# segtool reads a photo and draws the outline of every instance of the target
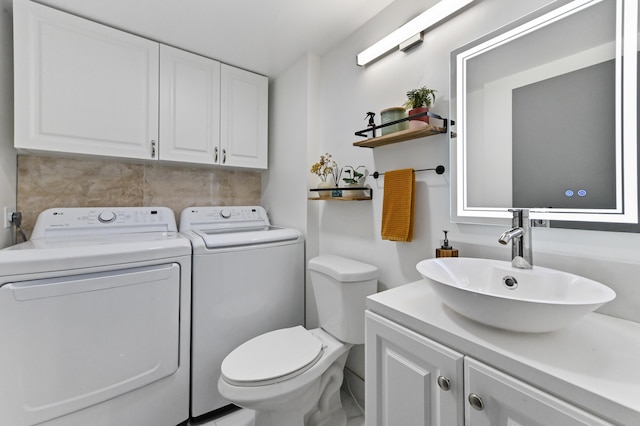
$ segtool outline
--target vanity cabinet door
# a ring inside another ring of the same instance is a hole
[[[152,159],[158,135],[158,71],[159,43],[145,39],[29,1],[15,1],[14,7],[15,147],[20,149],[142,159]]]
[[[221,153],[220,164],[225,165],[251,168],[266,169],[268,165],[268,128],[267,124],[268,114],[268,78],[263,76],[223,64],[221,68]]]
[[[455,426],[463,426],[463,355],[427,338],[371,312],[366,312],[366,344],[365,417],[367,426],[424,426],[428,425]]]
[[[471,358],[465,356],[464,365],[465,411],[465,424],[469,426],[547,426],[551,425],[574,426],[613,426],[613,425],[583,410],[501,372]]]
[[[160,129],[159,156],[160,160],[205,164],[218,164],[220,157],[219,153],[220,133],[220,62],[168,46],[160,45]]]

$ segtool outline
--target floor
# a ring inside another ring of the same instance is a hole
[[[212,420],[202,423],[193,424],[192,426],[254,426],[252,423],[252,417],[250,413],[244,410],[238,410],[222,418]],[[364,426],[364,415],[361,410],[355,402],[353,398],[343,391],[341,394],[343,406],[347,414],[348,421],[347,426]]]

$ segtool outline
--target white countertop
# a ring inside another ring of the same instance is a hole
[[[640,324],[596,313],[589,314],[565,329],[549,333],[519,333],[500,330],[467,319],[445,306],[426,281],[421,280],[370,296],[366,302],[369,310],[498,369],[613,422],[627,426],[640,425]]]

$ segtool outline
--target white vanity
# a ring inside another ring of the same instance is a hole
[[[367,301],[366,328],[366,425],[371,426],[453,425],[520,426],[621,425],[629,426],[640,425],[640,324],[597,313],[591,313],[559,331],[544,333],[524,333],[512,332],[486,326],[463,317],[444,305],[426,280],[421,280],[370,296]]]
[[[456,122],[457,137],[450,138],[452,223],[497,225],[507,227],[505,219],[514,218],[513,228],[499,237],[502,243],[516,241],[523,246],[512,252],[513,266],[530,272],[490,274],[489,268],[475,268],[469,261],[458,276],[450,265],[443,267],[441,277],[457,276],[464,286],[433,286],[439,274],[408,284],[368,297],[366,318],[365,393],[367,426],[546,426],[607,425],[640,426],[640,330],[637,244],[621,243],[603,250],[600,240],[616,241],[618,236],[565,232],[566,221],[582,222],[575,228],[638,231],[637,151],[638,71],[638,0],[565,0],[555,1],[452,52],[451,65],[450,115]],[[513,207],[532,208],[530,217],[536,225],[551,228],[537,240],[548,246],[534,255],[538,264],[602,282],[617,293],[616,301],[589,282],[551,280],[540,267],[531,268],[531,244],[522,240],[524,224],[522,211],[515,223]],[[586,178],[571,182],[579,174],[567,166],[572,162],[600,184],[606,181],[597,170],[606,156],[598,153],[603,141],[610,147],[611,185],[600,193],[615,197],[597,207],[589,205],[599,191]],[[582,302],[586,306],[597,292],[596,303],[610,303],[601,310],[633,321],[591,312],[554,331],[530,333],[536,327],[549,327]],[[466,257],[490,257],[495,248],[486,245],[487,231],[479,231],[475,242],[466,228],[461,230],[466,241],[455,244]],[[570,89],[583,72],[601,67],[609,69],[586,85],[590,90]],[[601,102],[608,98],[607,122],[597,123],[600,113],[580,113],[578,107]],[[597,102],[579,101],[581,93],[593,94],[594,82],[611,84]],[[594,167],[588,166],[581,154],[595,152]],[[594,138],[593,147],[584,142],[605,128],[607,136]],[[551,150],[557,147],[569,153],[566,162]],[[467,316],[491,325],[521,331],[510,331],[475,322]],[[539,280],[525,290],[527,277]],[[574,102],[563,106],[551,96]],[[509,293],[522,295],[502,304]],[[566,118],[576,113],[576,127]],[[567,143],[578,133],[574,149]],[[558,81],[549,92],[541,87]],[[588,121],[595,129],[583,132]],[[556,170],[569,174],[565,177],[553,174]],[[546,180],[551,191],[543,195]],[[552,121],[558,124],[558,131],[551,130]],[[542,101],[534,106],[533,98],[539,96]],[[550,119],[535,114],[550,113]],[[568,92],[560,96],[559,87]]]

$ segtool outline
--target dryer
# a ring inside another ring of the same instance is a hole
[[[174,213],[166,208],[119,208],[71,208],[49,209],[39,215],[31,240],[0,251],[0,415],[1,425],[24,426],[42,423],[54,426],[139,426],[174,426],[188,420],[189,410],[191,244],[177,232]]]
[[[191,207],[182,211],[179,230],[190,239],[193,246],[192,309],[192,357],[191,416],[197,417],[230,404],[218,393],[217,385],[222,361],[229,353],[243,342],[269,331],[304,324],[305,284],[305,255],[303,235],[298,230],[271,226],[265,210],[259,206],[235,206],[231,207]]]

